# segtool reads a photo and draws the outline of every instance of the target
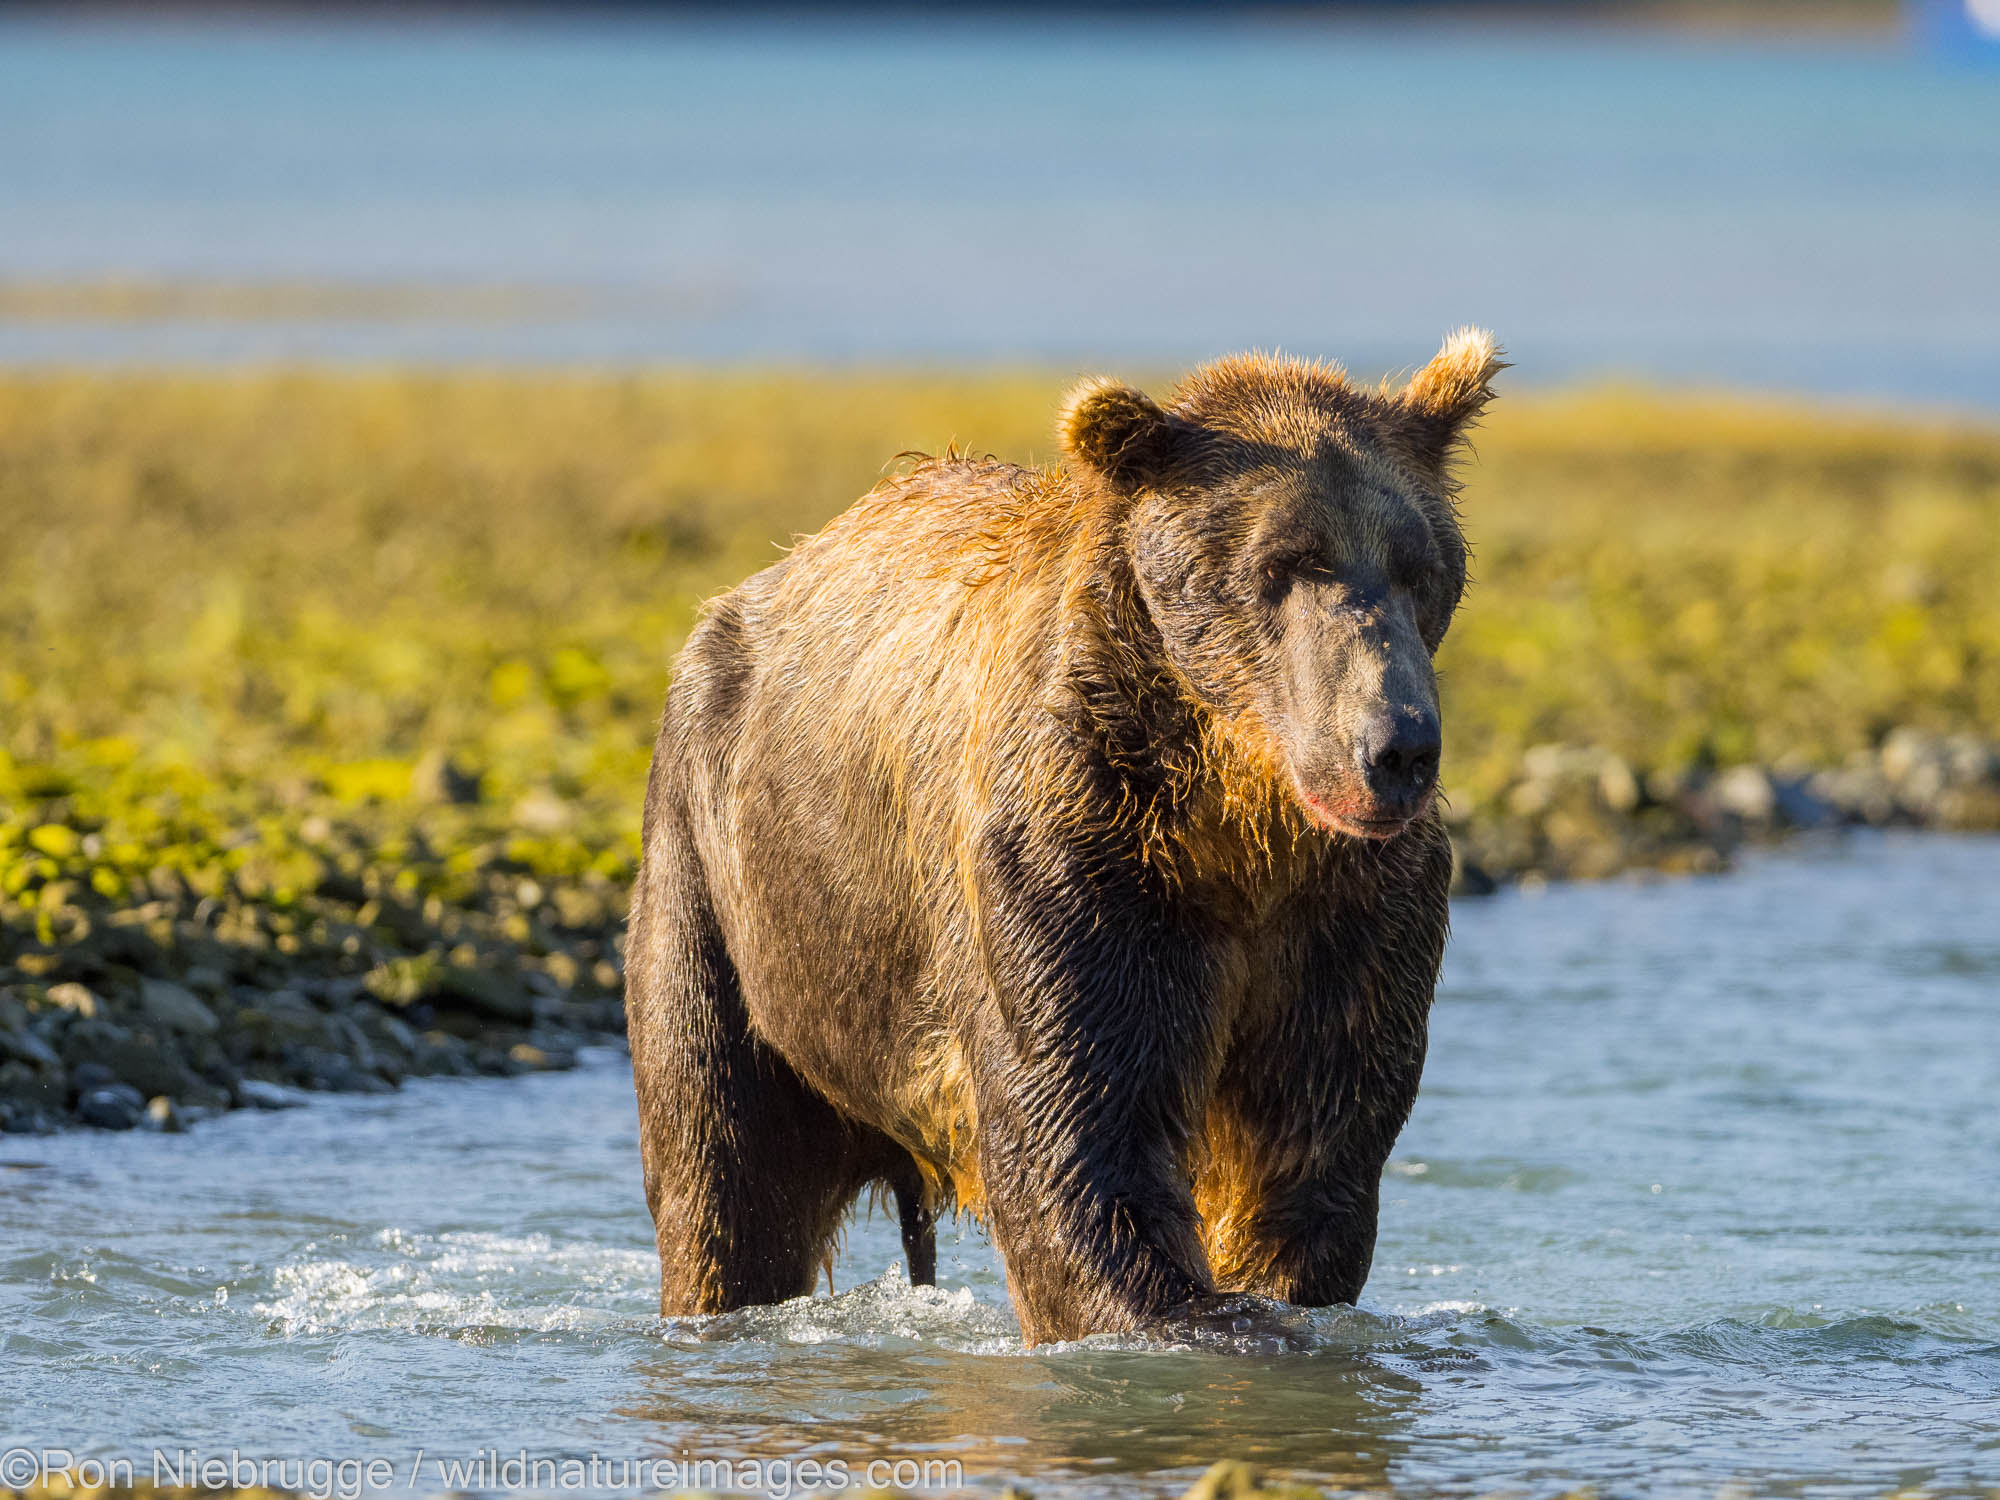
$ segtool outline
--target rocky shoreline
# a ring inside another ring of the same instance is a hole
[[[427,894],[407,873],[427,852],[384,841],[380,829],[309,817],[279,862],[244,859],[225,883],[158,866],[138,889],[96,878],[94,836],[50,816],[25,830],[26,875],[0,896],[0,1131],[43,1132],[74,1125],[172,1130],[228,1109],[285,1109],[318,1092],[391,1092],[412,1076],[506,1075],[572,1066],[579,1046],[622,1039],[623,884],[597,869],[558,880],[492,846],[446,861]],[[1600,878],[1631,870],[1719,872],[1743,844],[1806,830],[1857,826],[2000,830],[2000,743],[1901,728],[1839,768],[1737,767],[1648,772],[1601,748],[1548,745],[1529,750],[1502,795],[1448,812],[1458,856],[1454,893],[1474,897],[1512,882]]]
[[[622,889],[602,874],[546,884],[496,850],[473,856],[452,901],[400,887],[375,831],[320,821],[310,830],[312,885],[301,891],[273,885],[252,861],[222,887],[163,865],[152,872],[138,901],[104,896],[86,880],[52,878],[0,904],[0,1130],[37,1133],[71,1125],[174,1130],[227,1109],[287,1109],[314,1093],[384,1093],[418,1076],[501,1076],[573,1066],[579,1046],[622,1039]],[[27,836],[55,875],[90,853],[66,848],[75,835],[66,824],[43,824]]]
[[[1724,870],[1740,847],[1807,831],[1862,827],[1974,832],[2000,830],[2000,744],[1971,734],[1941,735],[1901,727],[1836,768],[1740,765],[1720,769],[1693,767],[1647,772],[1611,752],[1588,746],[1542,745],[1524,754],[1517,775],[1499,796],[1471,807],[1446,810],[1457,856],[1453,894],[1481,896],[1505,884],[1557,879],[1598,879],[1633,870],[1704,874]]]

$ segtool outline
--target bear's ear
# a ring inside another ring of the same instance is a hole
[[[1418,456],[1442,468],[1449,464],[1465,434],[1494,395],[1491,380],[1508,366],[1491,332],[1464,326],[1448,335],[1439,353],[1412,377],[1404,389],[1392,399],[1401,427]]]
[[[1093,378],[1075,386],[1063,403],[1059,429],[1065,452],[1078,463],[1091,468],[1123,487],[1135,487],[1156,478],[1172,460],[1177,434],[1175,422],[1157,404],[1139,390],[1107,379]]]

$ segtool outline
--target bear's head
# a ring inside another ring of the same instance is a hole
[[[1436,792],[1441,726],[1432,661],[1465,588],[1467,551],[1455,510],[1452,467],[1504,364],[1489,333],[1462,329],[1401,390],[1360,389],[1334,367],[1255,355],[1227,359],[1193,372],[1164,407],[1128,386],[1096,380],[1077,388],[1065,406],[1062,435],[1070,461],[1119,498],[1124,546],[1143,608],[1186,691],[1252,744],[1315,824],[1346,836],[1391,839],[1428,811]]]

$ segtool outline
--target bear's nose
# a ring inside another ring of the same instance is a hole
[[[1428,709],[1406,709],[1374,720],[1362,732],[1357,741],[1357,754],[1371,792],[1387,804],[1413,804],[1429,792],[1436,782],[1442,741],[1437,715]]]

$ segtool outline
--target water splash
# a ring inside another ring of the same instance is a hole
[[[1019,1352],[1023,1347],[1012,1311],[980,1301],[970,1289],[911,1285],[902,1266],[896,1264],[875,1279],[829,1296],[810,1296],[713,1316],[659,1320],[658,1335],[670,1345],[693,1346],[732,1342],[767,1342],[796,1346],[840,1343],[868,1349],[926,1346],[961,1354],[1002,1354]]]
[[[310,1243],[301,1255],[272,1269],[269,1294],[249,1305],[274,1336],[291,1339],[345,1332],[392,1330],[470,1337],[614,1331],[635,1326],[656,1278],[657,1265],[651,1254],[579,1242],[558,1242],[545,1235],[513,1236],[471,1232],[421,1234],[391,1227],[351,1245]],[[331,1247],[348,1253],[324,1254]]]

